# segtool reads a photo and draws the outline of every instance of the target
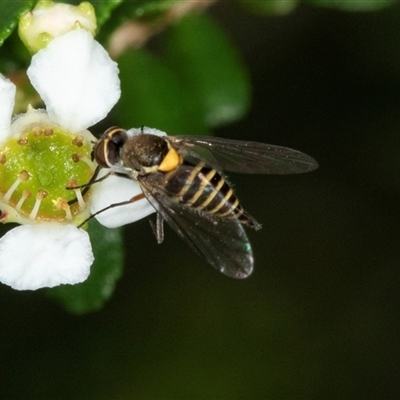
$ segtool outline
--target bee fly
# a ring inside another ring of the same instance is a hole
[[[112,168],[111,174],[121,175],[137,181],[144,193],[123,203],[113,204],[98,212],[95,215],[116,206],[146,198],[157,212],[157,226],[154,230],[159,243],[163,242],[163,221],[165,220],[194,251],[222,273],[235,278],[245,278],[251,274],[254,262],[252,249],[243,225],[259,230],[261,226],[254,218],[243,209],[232,189],[223,176],[221,171],[258,174],[291,174],[308,172],[318,168],[317,162],[308,155],[292,149],[255,142],[230,140],[214,137],[190,136],[163,136],[162,132],[145,127],[139,130],[135,129],[126,131],[116,126],[107,130],[95,145],[93,156],[100,168]]]

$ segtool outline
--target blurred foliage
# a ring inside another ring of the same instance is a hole
[[[356,12],[361,11],[372,11],[379,10],[394,4],[396,0],[259,0],[255,1],[243,0],[239,0],[242,5],[247,9],[256,13],[272,15],[283,15],[289,13],[295,9],[295,7],[301,4],[306,4],[318,7],[323,7],[341,10],[342,11]]]
[[[396,3],[396,0],[304,0],[305,3],[316,6],[325,7],[336,9],[343,11],[355,12],[364,11],[373,11],[382,9]]]
[[[284,15],[293,11],[300,1],[298,0],[266,0],[254,1],[240,0],[240,1],[244,8],[255,13],[270,15]]]
[[[227,124],[240,118],[247,112],[250,101],[250,84],[248,74],[244,64],[235,50],[233,45],[218,25],[211,19],[201,15],[192,15],[182,19],[167,31],[166,43],[163,47],[169,66],[177,75],[194,101],[202,114],[204,123],[211,127]]]
[[[35,2],[34,0],[20,0],[10,1],[6,0],[1,3],[0,26],[0,47],[4,41],[12,32],[16,27],[18,23],[19,17],[24,13],[32,8]]]
[[[199,134],[207,132],[208,128],[231,122],[241,117],[247,110],[250,99],[250,85],[246,70],[225,34],[213,21],[203,15],[192,15],[182,19],[168,30],[166,39],[162,46],[162,55],[156,56],[143,49],[131,50],[127,51],[118,58],[121,73],[122,93],[121,99],[115,109],[115,118],[124,126],[139,126],[144,125],[158,128],[164,131],[191,134]]]
[[[128,50],[118,59],[120,72],[122,94],[120,100],[113,113],[120,125],[130,127],[138,127],[143,125],[160,129],[164,131],[187,132],[205,133],[206,127],[202,120],[202,115],[193,99],[175,73],[161,59],[142,49]]]

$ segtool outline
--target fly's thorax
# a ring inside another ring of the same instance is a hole
[[[169,171],[177,167],[180,162],[180,158],[176,151],[171,147],[168,141],[161,137],[150,134],[141,134],[130,137],[122,149],[121,154],[121,160],[124,167],[129,169],[138,171],[142,174],[148,174],[160,171],[164,172]]]

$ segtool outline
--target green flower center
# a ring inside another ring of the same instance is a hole
[[[67,187],[82,185],[88,183],[94,172],[94,165],[91,160],[92,144],[81,135],[64,131],[58,127],[39,125],[23,132],[17,137],[11,137],[0,148],[0,195],[2,202],[15,209],[21,217],[34,221],[44,221],[55,220],[60,222],[70,220],[82,211],[84,202],[77,190],[68,190]],[[3,212],[0,218],[7,222],[11,222]]]

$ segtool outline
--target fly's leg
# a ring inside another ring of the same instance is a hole
[[[164,239],[164,226],[163,224],[164,220],[159,212],[158,214],[157,212],[156,224],[151,220],[149,221],[153,232],[156,237],[157,243],[159,244],[163,243]]]
[[[137,195],[128,200],[122,202],[114,203],[96,212],[90,216],[79,225],[78,224],[78,228],[80,228],[93,218],[98,215],[110,209],[121,206],[130,204],[140,200],[145,199],[145,194],[141,193]]]
[[[113,175],[130,179],[132,179],[132,178],[125,174],[120,173],[115,171],[112,171],[100,178],[97,178],[100,169],[97,167],[94,173],[94,174],[89,182],[85,184],[77,186],[70,186],[66,187],[67,190],[71,190],[82,189],[82,195],[85,195],[90,188],[93,184],[98,183]],[[74,204],[77,200],[77,198],[76,198],[69,201],[68,202],[69,206],[70,205]]]

